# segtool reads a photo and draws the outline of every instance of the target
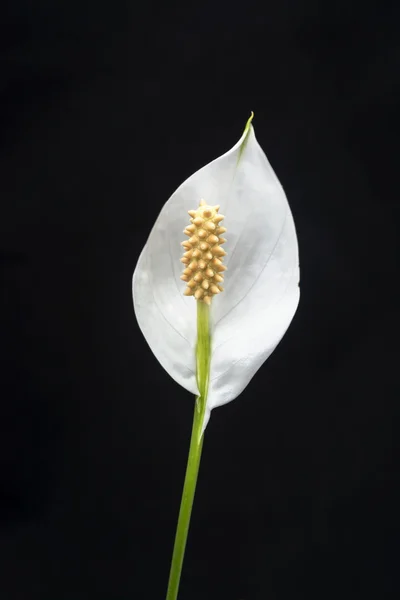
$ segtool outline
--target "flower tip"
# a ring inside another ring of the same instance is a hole
[[[249,118],[246,123],[244,131],[242,136],[243,140],[241,148],[242,148],[241,152],[243,152],[244,146],[244,144],[246,144],[251,126],[252,121],[254,117],[254,113],[252,110]]]

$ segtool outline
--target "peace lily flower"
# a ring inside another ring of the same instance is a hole
[[[252,114],[240,139],[233,148],[192,175],[177,189],[161,210],[139,259],[133,278],[133,295],[135,312],[140,327],[156,358],[175,381],[197,397],[188,464],[172,562],[167,600],[174,600],[177,595],[204,434],[212,410],[231,401],[242,392],[258,369],[274,350],[289,326],[299,302],[299,272],[297,239],[292,215],[284,192],[271,166],[256,139],[252,123]]]

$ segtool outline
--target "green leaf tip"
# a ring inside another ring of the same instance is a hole
[[[254,113],[255,112],[251,111],[251,114],[247,122],[244,130],[242,136],[243,140],[240,146],[237,164],[240,160],[242,156],[244,150],[247,144],[248,138],[249,133],[251,128],[251,124],[254,117]]]
[[[251,114],[247,122],[244,130],[243,135],[247,134],[250,129],[251,124],[254,117],[254,112],[252,111],[251,110]]]

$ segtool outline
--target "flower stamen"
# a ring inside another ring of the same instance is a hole
[[[185,296],[194,296],[196,300],[210,304],[213,296],[223,291],[223,287],[219,285],[223,280],[222,272],[226,269],[221,260],[227,254],[220,246],[227,241],[218,235],[226,232],[226,228],[218,225],[225,217],[218,213],[220,205],[212,206],[201,200],[198,210],[189,210],[191,224],[186,227],[184,232],[190,239],[181,243],[185,251],[180,261],[186,266],[180,279],[186,282],[188,287],[183,292]]]

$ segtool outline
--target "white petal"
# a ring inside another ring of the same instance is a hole
[[[225,277],[225,292],[213,300],[213,349],[207,410],[207,419],[211,410],[236,398],[246,386],[257,370],[273,351],[285,333],[295,313],[299,299],[299,271],[297,239],[292,215],[284,192],[273,170],[255,137],[252,127],[239,163],[227,203],[220,199],[221,211],[227,216],[224,224],[227,228],[225,247],[228,254],[225,261],[228,267]]]
[[[133,277],[133,293],[135,310],[138,322],[153,352],[167,372],[180,384],[192,393],[198,393],[195,374],[196,316],[196,303],[193,298],[183,296],[185,284],[180,280],[183,230],[188,223],[187,211],[196,208],[203,197],[210,204],[220,204],[227,229],[226,257],[225,292],[214,298],[212,306],[213,334],[213,348],[207,409],[203,429],[207,423],[212,409],[228,402],[238,396],[261,365],[273,351],[283,336],[296,310],[299,298],[299,275],[297,239],[292,216],[283,190],[265,155],[256,140],[251,126],[231,150],[204,167],[190,177],[180,186],[163,207],[140,257]]]
[[[161,364],[175,381],[194,394],[198,393],[195,372],[195,348],[197,335],[196,302],[192,297],[184,297],[183,292],[186,286],[180,279],[182,268],[181,258],[183,253],[181,243],[185,238],[183,230],[189,223],[188,210],[197,208],[202,197],[210,204],[221,204],[221,213],[223,201],[229,195],[236,170],[242,144],[246,137],[246,131],[233,148],[189,177],[175,192],[161,210],[137,264],[133,279],[133,297],[136,316],[140,327],[151,349]]]

